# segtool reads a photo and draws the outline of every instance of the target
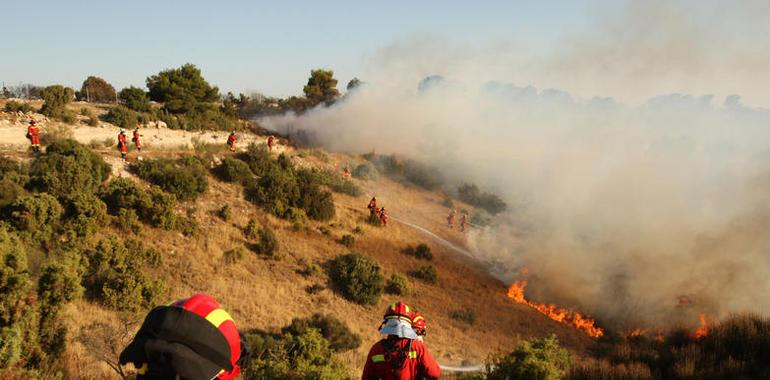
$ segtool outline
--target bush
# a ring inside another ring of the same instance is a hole
[[[592,380],[596,379],[609,380],[646,380],[653,379],[652,373],[649,367],[643,363],[635,362],[624,364],[613,364],[609,361],[605,360],[589,360],[583,362],[575,363],[570,367],[568,376],[566,378],[570,380]]]
[[[232,216],[232,210],[230,206],[229,205],[225,205],[217,211],[217,216],[221,219],[226,222],[230,220]]]
[[[30,113],[36,111],[29,103],[10,100],[5,103],[4,110],[6,112],[17,113],[15,112]]]
[[[377,303],[383,291],[383,279],[381,272],[380,265],[372,258],[355,253],[339,255],[332,261],[330,269],[331,279],[340,292],[348,299],[359,304],[368,304],[373,305]]]
[[[7,178],[3,178],[0,182],[0,209],[12,203],[20,197],[25,193],[23,188],[18,184]]]
[[[470,309],[463,309],[459,310],[455,310],[450,313],[449,316],[452,319],[472,325],[476,323],[476,315],[474,311]]]
[[[6,327],[16,324],[21,316],[21,312],[26,309],[26,301],[31,284],[27,264],[27,253],[18,236],[0,224],[0,285],[0,329],[0,333]],[[0,363],[4,359],[0,356]]]
[[[57,227],[63,212],[63,208],[53,196],[45,193],[41,193],[19,198],[8,206],[9,218],[6,219],[11,225],[19,231],[27,232],[35,239],[40,239],[47,240]]]
[[[68,196],[74,191],[94,193],[111,172],[111,167],[98,155],[94,153],[86,147],[73,140],[57,140],[47,147],[46,154],[32,163],[30,170],[31,177],[30,185],[37,190],[47,192],[60,199]]]
[[[123,209],[119,209],[116,220],[117,227],[123,231],[132,233],[137,234],[141,231],[141,224],[135,210],[122,208]]]
[[[0,179],[11,181],[23,187],[29,181],[29,175],[27,167],[22,163],[13,159],[4,156],[0,156]]]
[[[410,276],[411,276],[432,284],[436,283],[438,279],[436,268],[432,265],[428,265],[426,266],[421,266],[418,270],[410,272]]]
[[[225,158],[220,165],[216,167],[215,172],[218,178],[224,181],[234,183],[244,183],[248,180],[254,178],[254,175],[249,168],[249,165],[245,162],[241,160],[232,158]]]
[[[304,265],[304,267],[300,270],[298,270],[298,273],[304,277],[310,277],[319,275],[321,272],[321,268],[316,264],[312,263],[308,263]]]
[[[361,343],[361,337],[350,330],[347,325],[338,319],[331,315],[324,315],[316,313],[311,318],[294,318],[289,326],[282,329],[282,333],[287,333],[296,336],[300,336],[306,333],[310,329],[317,329],[328,342],[331,349],[336,352],[342,352],[358,348]]]
[[[206,170],[202,162],[193,156],[177,160],[163,159],[139,161],[131,166],[132,170],[140,177],[158,186],[164,190],[175,195],[177,199],[184,201],[194,199],[207,190],[208,184],[206,178]]]
[[[152,186],[146,191],[139,188],[133,180],[125,179],[115,179],[110,182],[105,190],[100,193],[100,197],[107,205],[110,214],[121,216],[121,210],[126,209],[134,211],[142,221],[154,227],[159,227],[168,230],[173,230],[176,226],[178,217],[175,212],[176,200],[174,196],[166,193],[159,188]]]
[[[95,76],[89,76],[83,83],[79,95],[80,98],[92,102],[102,102],[111,103],[116,100],[116,93],[114,87],[103,79]]]
[[[164,109],[170,113],[179,114],[199,112],[209,109],[212,103],[219,99],[219,92],[217,87],[213,87],[203,78],[199,69],[192,64],[188,63],[177,69],[169,69],[147,78],[146,82],[149,92],[150,99],[164,104]]]
[[[266,144],[258,144],[252,143],[248,146],[246,151],[239,154],[239,159],[247,164],[252,172],[254,174],[260,177],[266,174],[274,165],[274,161],[268,151]]]
[[[565,375],[570,363],[568,351],[560,347],[557,338],[553,336],[546,338],[539,338],[521,342],[512,353],[492,356],[486,366],[487,370],[486,380],[559,380]]]
[[[52,313],[59,310],[65,303],[70,302],[80,297],[83,290],[80,284],[80,278],[77,271],[58,263],[52,263],[43,267],[38,282],[38,299],[41,303],[41,310],[44,315]]]
[[[245,257],[246,251],[242,246],[238,246],[234,248],[224,252],[222,260],[225,264],[230,265],[235,264],[240,261]]]
[[[136,112],[129,109],[121,105],[119,105],[110,109],[107,114],[103,115],[103,120],[107,122],[111,123],[121,128],[128,130],[132,129],[138,124],[139,120],[139,116]]]
[[[351,248],[355,243],[355,237],[351,235],[346,234],[341,237],[338,241],[338,243],[346,247]]]
[[[444,182],[444,179],[441,171],[434,167],[431,167],[412,160],[407,160],[404,164],[404,178],[409,182],[425,189],[433,191],[441,187]]]
[[[408,247],[403,250],[403,253],[409,255],[413,256],[419,259],[423,259],[429,261],[433,259],[433,255],[429,247],[426,244],[422,243],[414,247]]]
[[[332,191],[356,197],[362,195],[363,191],[351,181],[345,179],[337,173],[332,171],[322,171],[313,169],[307,174],[314,176],[317,183],[323,185],[328,186]]]
[[[363,180],[372,180],[378,178],[378,173],[376,167],[370,163],[362,163],[364,164],[357,165],[352,172],[352,175],[356,178]]]
[[[74,94],[74,90],[68,87],[64,87],[60,85],[53,85],[47,87],[41,91],[41,96],[44,100],[44,104],[40,110],[40,113],[49,117],[67,121],[74,121],[74,114],[65,107],[73,100]]]
[[[78,238],[87,238],[94,235],[103,225],[107,216],[107,207],[103,201],[93,194],[89,193],[76,193],[65,201],[66,206],[65,211],[65,226],[73,230]]]
[[[404,276],[395,272],[388,280],[385,288],[388,293],[398,295],[407,295],[411,292],[411,288],[409,284],[408,279]]]
[[[267,226],[265,226],[260,229],[259,234],[259,241],[256,247],[259,254],[267,256],[273,258],[278,258],[279,243],[275,234],[273,230]]]
[[[145,248],[140,242],[130,240],[125,242],[113,236],[102,239],[95,248],[87,253],[89,261],[89,275],[83,280],[89,297],[102,303],[106,306],[117,310],[132,312],[144,311],[156,304],[163,291],[163,282],[153,280],[142,271],[147,267],[157,267],[160,263],[160,256],[157,251]]]
[[[482,193],[475,184],[468,184],[466,183],[458,187],[458,196],[460,200],[474,206],[482,208],[491,214],[494,215],[506,210],[507,204],[496,195],[489,193]]]
[[[142,89],[132,86],[129,87],[122,89],[118,94],[118,98],[123,105],[130,110],[138,112],[150,112],[150,103],[147,94]]]
[[[249,346],[252,350],[251,360],[247,366],[243,368],[244,378],[249,379],[309,379],[332,380],[349,378],[348,370],[334,355],[329,343],[317,328],[309,328],[299,335],[286,334],[276,337],[265,334],[253,334],[246,337]]]
[[[244,236],[248,239],[253,240],[257,239],[259,235],[259,228],[257,223],[254,219],[250,219],[247,224],[243,229]]]

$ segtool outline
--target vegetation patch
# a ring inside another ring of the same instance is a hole
[[[373,305],[377,303],[383,291],[384,285],[384,280],[381,273],[380,265],[372,258],[355,253],[337,256],[331,263],[330,268],[330,276],[334,284],[344,297],[356,303]]]
[[[139,161],[131,166],[132,171],[142,178],[158,186],[165,191],[175,195],[177,199],[185,201],[194,199],[207,190],[208,186],[206,175],[207,172],[201,160],[195,157],[186,157],[178,160],[165,159],[147,160]]]

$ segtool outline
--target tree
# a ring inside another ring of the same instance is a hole
[[[41,91],[41,96],[44,101],[44,103],[40,111],[44,115],[55,118],[65,118],[68,113],[66,107],[67,104],[71,102],[74,96],[74,90],[71,88],[58,85],[53,85],[47,87]]]
[[[90,102],[101,102],[110,103],[115,101],[116,97],[116,92],[114,87],[103,79],[95,76],[89,76],[83,83],[79,95],[79,99],[85,99]]]
[[[311,75],[306,86],[304,86],[303,90],[307,99],[309,100],[312,106],[322,103],[329,105],[339,96],[339,92],[336,88],[337,84],[337,80],[333,78],[334,72],[331,70],[317,69],[311,71]]]
[[[158,74],[147,78],[146,82],[149,90],[149,96],[151,100],[164,103],[164,110],[176,114],[205,111],[212,108],[211,104],[219,99],[219,88],[210,85],[202,76],[201,71],[195,65],[188,63],[177,69],[170,69],[162,71]]]
[[[557,338],[553,335],[546,338],[537,338],[530,341],[522,341],[514,351],[507,354],[492,356],[486,367],[486,380],[557,380],[563,378],[570,364],[570,358],[567,350],[561,348]]]
[[[352,79],[348,82],[346,89],[347,89],[347,91],[350,91],[356,88],[362,84],[364,83],[359,79],[357,77]]]
[[[118,93],[118,97],[121,103],[131,110],[139,112],[150,112],[150,106],[149,99],[146,92],[139,88],[132,86],[123,89]]]

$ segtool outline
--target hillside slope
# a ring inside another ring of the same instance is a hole
[[[370,195],[376,195],[380,204],[386,206],[394,218],[416,224],[459,246],[463,246],[465,237],[459,231],[447,229],[443,221],[447,210],[441,203],[445,196],[382,178],[367,182],[355,180],[366,192],[360,198],[334,193],[337,215],[331,222],[309,222],[307,229],[296,230],[290,222],[276,218],[257,208],[243,197],[243,187],[221,182],[210,176],[208,191],[196,201],[179,204],[179,213],[193,215],[201,228],[196,237],[186,237],[177,232],[144,227],[138,238],[163,252],[163,265],[155,275],[166,280],[169,290],[169,300],[186,297],[195,292],[211,293],[226,307],[243,330],[277,331],[295,318],[310,316],[317,311],[332,314],[346,323],[364,339],[359,349],[340,354],[355,376],[359,373],[369,348],[378,338],[377,330],[385,305],[401,299],[421,311],[428,321],[427,345],[442,365],[479,364],[489,353],[499,349],[511,349],[520,338],[555,334],[566,347],[577,353],[585,352],[593,341],[581,332],[553,321],[527,307],[513,302],[506,297],[506,285],[491,277],[478,262],[438,243],[419,230],[397,221],[386,227],[375,227],[366,223],[366,205]],[[439,279],[436,285],[410,279],[414,292],[406,297],[384,295],[376,306],[365,307],[349,302],[331,290],[325,273],[304,278],[299,272],[310,262],[322,266],[337,255],[351,251],[335,241],[345,234],[356,235],[356,242],[352,250],[371,256],[381,264],[386,278],[393,273],[406,273],[428,263],[400,252],[408,246],[425,243],[432,249]],[[84,378],[118,377],[82,343],[94,338],[96,322],[109,326],[101,332],[110,338],[105,349],[107,357],[117,352],[138,326],[132,324],[120,335],[124,320],[136,320],[136,316],[121,316],[96,304],[81,300],[68,306],[67,315],[71,330],[67,354],[72,371]],[[280,242],[282,259],[269,260],[250,254],[237,264],[227,265],[222,258],[224,251],[247,244],[241,229],[251,219],[274,228]],[[221,143],[223,132],[190,133],[165,129],[154,129],[146,134],[146,157],[174,156],[191,153],[191,146],[180,150],[180,144],[191,144],[194,136],[211,143]],[[362,158],[313,151],[288,149],[282,144],[280,149],[286,152],[296,164],[338,170],[345,165],[362,162]],[[24,120],[0,124],[1,153],[25,157]],[[117,128],[106,124],[101,127],[78,126],[72,129],[75,139],[85,143],[115,135]],[[115,150],[101,147],[96,149],[113,167],[113,175],[127,176]],[[450,312],[470,308],[477,320],[472,325],[449,318]],[[228,204],[234,212],[228,223],[216,217],[216,211]],[[264,141],[264,136],[243,133],[243,142]],[[326,289],[311,295],[305,288],[318,284]],[[0,119],[10,121],[13,117],[5,113]],[[225,152],[217,152],[215,158],[225,157]]]

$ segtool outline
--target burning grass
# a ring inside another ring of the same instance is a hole
[[[564,308],[551,304],[546,304],[530,301],[525,298],[525,289],[528,281],[524,278],[523,279],[513,283],[509,288],[507,293],[508,297],[518,303],[527,305],[555,321],[569,325],[578,329],[584,332],[591,337],[596,338],[602,337],[604,333],[603,329],[595,325],[595,320],[591,318],[584,316],[578,312]],[[528,270],[524,269],[522,272],[522,277],[526,276]]]

